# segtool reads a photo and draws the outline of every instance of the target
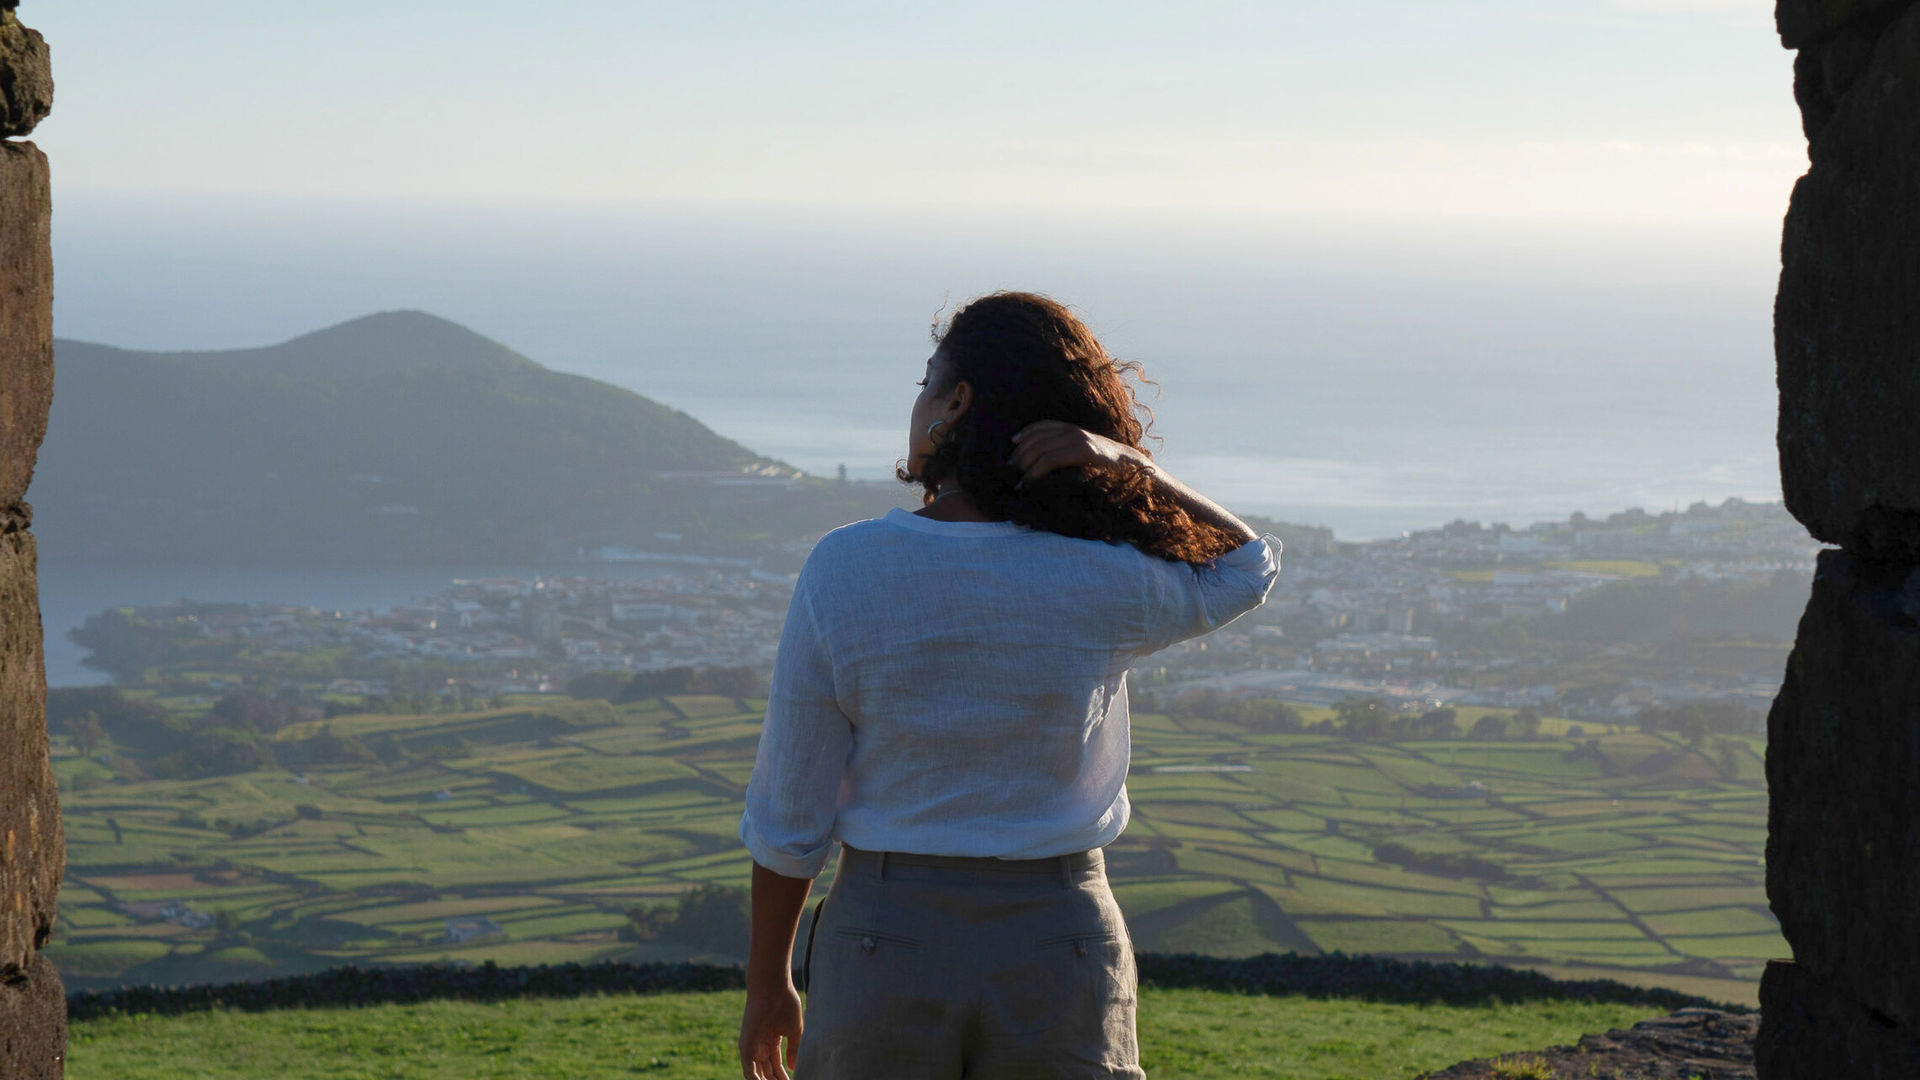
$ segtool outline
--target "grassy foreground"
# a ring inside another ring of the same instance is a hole
[[[118,1016],[74,1023],[66,1075],[74,1080],[423,1080],[582,1080],[634,1076],[728,1080],[740,1074],[734,1049],[743,991],[473,1002],[447,1000],[359,1008]],[[1623,1027],[1657,1013],[1646,1006],[1549,1001],[1481,1006],[1403,1005],[1142,987],[1139,1020],[1143,1065],[1156,1078],[1286,1077],[1290,1080],[1373,1080],[1408,1078],[1467,1059],[1572,1042],[1581,1034]]]

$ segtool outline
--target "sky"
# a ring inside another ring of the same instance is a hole
[[[1791,94],[1791,55],[1778,46],[1767,0],[1190,0],[1186,2],[757,2],[342,0],[319,5],[222,0],[27,2],[21,16],[52,41],[59,89],[55,113],[35,137],[56,160],[58,190],[68,197],[280,198],[553,206],[634,205],[1091,209],[1350,216],[1775,223],[1806,157]]]
[[[1770,318],[1782,214],[1807,154],[1768,0],[1223,0],[976,3],[585,0],[335,0],[322,6],[245,0],[26,0],[20,15],[52,43],[58,90],[54,113],[33,136],[54,161],[57,335],[143,349],[243,348],[272,343],[375,311],[415,307],[458,321],[551,367],[603,379],[680,408],[754,449],[820,474],[889,477],[936,313],[993,287],[1037,288],[1076,305],[1110,347],[1163,378],[1164,460],[1186,479],[1241,506],[1373,537],[1464,516],[1516,521],[1728,497],[1778,498]]]

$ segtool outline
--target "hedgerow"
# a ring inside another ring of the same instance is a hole
[[[482,1001],[627,993],[699,992],[744,988],[744,971],[740,967],[684,963],[581,963],[504,967],[489,961],[479,965],[343,966],[312,974],[243,982],[178,986],[139,986],[77,992],[68,996],[68,1017],[75,1022],[112,1014],[174,1014],[218,1008],[253,1011],[288,1008],[348,1007],[447,999]],[[1384,959],[1370,956],[1270,954],[1241,959],[1148,953],[1137,955],[1140,982],[1147,986],[1408,1003],[1481,1004],[1497,1001],[1559,1000],[1646,1005],[1666,1010],[1702,1006],[1743,1012],[1747,1009],[1665,989],[1637,987],[1610,980],[1563,981],[1533,971],[1491,966]]]
[[[1747,1007],[1722,1003],[1668,989],[1633,986],[1613,980],[1556,980],[1534,970],[1450,962],[1408,961],[1335,952],[1318,956],[1267,953],[1238,960],[1188,954],[1138,954],[1140,983],[1165,988],[1196,988],[1274,995],[1294,994],[1325,998],[1348,998],[1395,1003],[1467,1005],[1545,1000],[1647,1005],[1669,1010],[1697,1006],[1746,1013]]]

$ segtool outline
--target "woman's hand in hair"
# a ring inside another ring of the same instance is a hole
[[[1065,421],[1045,420],[1030,424],[1012,437],[1016,448],[1009,461],[1023,471],[1020,487],[1058,468],[1078,466],[1098,468],[1138,468],[1147,470],[1154,495],[1186,513],[1190,518],[1216,526],[1236,545],[1259,537],[1259,533],[1221,506],[1159,468],[1144,451],[1085,430]]]
[[[1028,425],[1012,436],[1015,449],[1009,461],[1023,472],[1020,487],[1061,468],[1084,467],[1115,470],[1130,467],[1153,469],[1150,457],[1136,448],[1097,434],[1065,421],[1041,420]]]

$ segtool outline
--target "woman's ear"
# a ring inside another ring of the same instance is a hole
[[[957,420],[968,411],[972,402],[972,388],[968,382],[961,380],[956,383],[948,398],[945,418],[950,422]]]

